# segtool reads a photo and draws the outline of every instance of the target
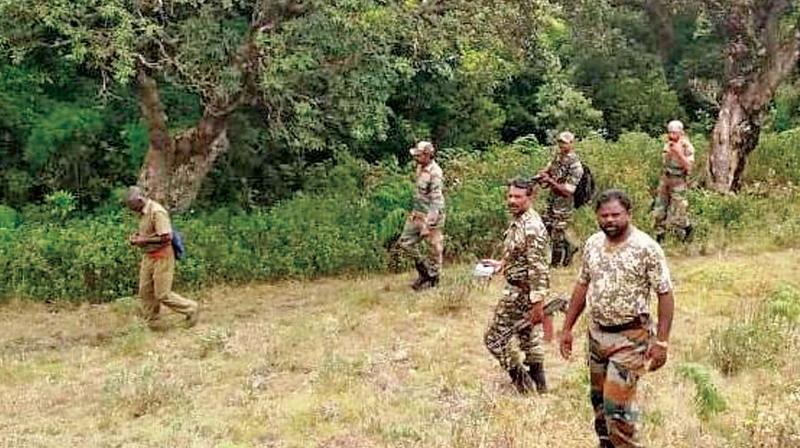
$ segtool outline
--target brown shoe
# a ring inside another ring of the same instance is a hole
[[[186,324],[187,328],[191,328],[195,326],[197,324],[199,315],[199,308],[190,314],[186,316]]]

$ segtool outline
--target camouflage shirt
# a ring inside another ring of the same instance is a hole
[[[572,193],[574,193],[583,174],[583,166],[575,151],[571,151],[565,155],[558,150],[546,169],[550,175],[557,183],[562,184]],[[557,210],[562,210],[568,212],[574,208],[574,201],[572,197],[563,197],[550,191],[548,198],[548,204]]]
[[[436,162],[432,160],[429,164],[423,167],[417,165],[416,174],[416,190],[413,209],[415,211],[427,214],[433,212],[443,213],[445,205],[444,201],[443,188],[444,179],[442,170]]]
[[[678,177],[685,177],[687,173],[684,170],[678,161],[669,156],[669,148],[672,142],[669,142],[664,145],[663,151],[664,173],[669,176]],[[684,156],[688,159],[690,166],[694,164],[694,153],[695,151],[693,146],[687,138],[683,138],[676,144],[680,144],[683,150]]]
[[[572,193],[576,190],[578,184],[583,174],[583,166],[575,151],[571,151],[565,154],[558,150],[546,168],[550,175],[557,183],[562,184]]]
[[[549,286],[550,243],[548,234],[542,221],[538,214],[531,207],[526,212],[512,220],[505,233],[503,261],[506,280],[510,284],[530,291],[530,299],[532,303],[542,301],[546,296]]]
[[[630,322],[641,314],[649,314],[649,305],[651,289],[657,293],[666,293],[672,289],[670,275],[664,254],[660,246],[645,233],[634,227],[627,239],[618,245],[609,244],[604,233],[598,232],[591,236],[585,245],[578,282],[588,286],[587,303],[592,321],[601,325],[618,325]]]

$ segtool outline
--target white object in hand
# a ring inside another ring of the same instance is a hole
[[[495,267],[490,264],[482,262],[478,262],[473,271],[474,277],[478,278],[482,278],[491,277],[495,272]]]

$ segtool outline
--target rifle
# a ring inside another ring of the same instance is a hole
[[[566,313],[569,303],[565,294],[560,294],[549,299],[545,304],[543,308],[544,314],[547,316],[551,316],[558,312]],[[528,316],[526,316],[521,319],[517,320],[509,329],[501,334],[501,337],[491,344],[489,348],[494,349],[499,348],[496,341],[505,339],[509,335],[516,333],[532,325]]]

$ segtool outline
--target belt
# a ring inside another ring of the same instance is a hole
[[[626,323],[614,325],[598,325],[599,329],[602,331],[610,333],[617,333],[633,329],[637,329],[645,327],[649,320],[649,315],[639,315],[633,320]]]

